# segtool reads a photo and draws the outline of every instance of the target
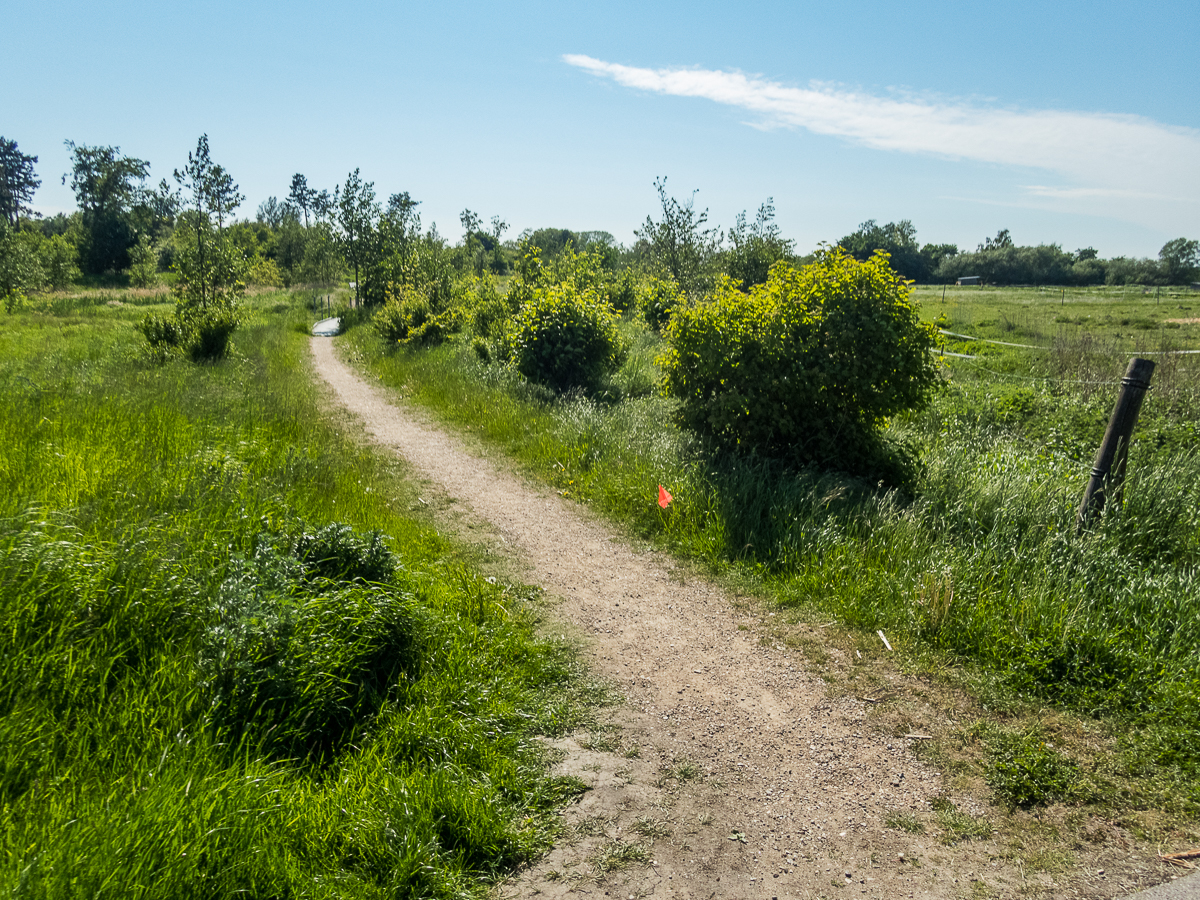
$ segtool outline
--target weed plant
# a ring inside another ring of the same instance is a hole
[[[833,614],[852,627],[886,630],[893,645],[961,661],[1008,692],[1109,720],[1123,750],[1117,766],[1123,776],[1151,776],[1125,800],[1200,814],[1200,575],[1200,432],[1193,412],[1200,397],[1200,358],[1181,355],[1165,366],[1171,377],[1149,393],[1131,452],[1124,507],[1112,503],[1091,532],[1076,536],[1075,512],[1127,360],[1085,352],[1086,327],[1050,353],[998,347],[973,360],[946,359],[944,386],[928,411],[893,420],[887,436],[908,446],[920,461],[921,475],[906,493],[826,471],[799,469],[769,458],[713,452],[674,425],[674,405],[657,394],[617,389],[605,396],[554,398],[529,386],[508,368],[482,361],[465,341],[427,352],[383,351],[370,333],[347,335],[374,374],[439,415],[502,448],[565,495],[592,504],[641,536],[712,566],[756,580],[782,604]],[[635,351],[613,383],[644,383],[650,338],[634,338]],[[660,483],[676,498],[665,511],[655,503]],[[641,326],[627,316],[622,326],[630,335]]]
[[[551,810],[581,788],[577,781],[547,778],[535,734],[557,734],[579,723],[571,658],[563,647],[535,639],[522,593],[484,580],[464,565],[455,547],[402,512],[412,499],[396,462],[374,455],[330,425],[305,365],[302,299],[264,294],[221,364],[151,363],[134,326],[146,309],[80,303],[68,309],[9,314],[0,337],[0,831],[0,883],[11,896],[268,897],[459,897],[484,893],[486,881],[540,852],[553,832]]]

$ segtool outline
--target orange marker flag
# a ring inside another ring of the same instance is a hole
[[[659,485],[658,503],[661,508],[666,509],[673,499],[672,495],[664,489],[663,485]]]

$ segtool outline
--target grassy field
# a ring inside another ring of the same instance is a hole
[[[162,296],[108,292],[54,298],[42,311],[9,314],[0,321],[0,847],[0,885],[11,896],[220,896],[455,897],[481,895],[492,878],[540,852],[551,837],[556,806],[579,790],[577,781],[547,779],[537,734],[559,734],[579,724],[583,686],[567,648],[534,637],[534,590],[480,578],[459,549],[406,511],[416,503],[401,468],[330,424],[303,362],[310,315],[294,295],[266,294],[254,298],[230,359],[216,365],[150,364],[134,324]]]
[[[640,536],[753,585],[783,607],[805,615],[832,616],[867,635],[882,628],[916,665],[963,674],[993,710],[1044,704],[1100,723],[1108,736],[1104,751],[1049,747],[1036,729],[989,730],[986,773],[998,800],[1025,805],[1061,800],[1118,809],[1156,808],[1193,822],[1200,813],[1200,546],[1200,356],[1163,355],[1133,443],[1125,508],[1110,507],[1095,529],[1077,538],[1074,515],[1127,360],[1134,351],[1200,349],[1195,325],[1165,321],[1191,317],[1192,294],[970,289],[921,289],[922,315],[949,331],[1038,349],[952,338],[945,349],[974,358],[945,356],[945,384],[929,410],[892,421],[888,437],[909,447],[920,463],[920,477],[908,490],[893,490],[828,473],[794,470],[772,460],[713,455],[673,425],[673,403],[655,393],[657,338],[632,317],[621,324],[632,352],[605,399],[553,398],[501,366],[481,362],[466,340],[428,351],[388,350],[368,327],[353,328],[347,337],[364,365],[403,395],[432,408],[447,421],[506,453],[567,496],[592,505]],[[665,511],[655,503],[659,483],[668,487],[676,501]]]

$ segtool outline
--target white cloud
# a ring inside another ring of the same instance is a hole
[[[1172,220],[1190,222],[1194,232],[1200,204],[1200,130],[1166,125],[1141,116],[1052,110],[1021,110],[966,103],[880,97],[814,82],[807,88],[793,87],[743,73],[697,69],[648,69],[610,63],[581,55],[564,55],[566,63],[627,87],[675,96],[698,97],[758,113],[761,127],[803,128],[818,134],[840,137],[875,149],[1043,170],[1058,174],[1066,184],[1024,188],[1031,197],[1059,200],[1099,213],[1127,217],[1139,203],[1149,205],[1138,218],[1159,218],[1163,208],[1173,208]],[[1113,204],[1107,214],[1096,204]]]

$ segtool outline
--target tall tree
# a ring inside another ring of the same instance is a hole
[[[878,226],[875,220],[868,220],[860,225],[856,231],[836,242],[855,259],[866,262],[878,249],[888,253],[891,268],[905,278],[917,281],[925,281],[930,274],[926,258],[922,256],[914,225],[909,219]]]
[[[1169,284],[1185,284],[1194,281],[1200,272],[1200,241],[1187,239],[1180,237],[1165,244],[1159,253],[1160,263]]]
[[[81,211],[85,237],[81,255],[86,270],[94,274],[129,267],[128,250],[137,238],[130,213],[139,196],[140,186],[149,174],[149,165],[147,161],[121,155],[119,147],[77,145],[69,139],[66,143],[72,157],[72,171],[63,177],[63,184],[70,176],[72,188]]]
[[[217,220],[218,234],[223,234],[224,220],[232,214],[245,198],[239,191],[239,187],[228,173],[221,165],[213,164],[209,181],[209,206]]]
[[[353,266],[355,274],[355,304],[359,306],[363,293],[362,275],[371,258],[372,238],[380,211],[376,199],[373,183],[361,181],[360,171],[357,167],[347,178],[344,185],[335,190],[334,203],[339,231],[339,242],[347,263]]]
[[[207,271],[205,256],[205,233],[210,225],[208,202],[211,195],[212,165],[207,134],[199,138],[195,153],[189,151],[187,163],[182,170],[176,169],[173,174],[182,189],[190,192],[194,209],[191,224],[195,231],[199,278],[195,286],[200,307],[205,309],[208,299],[208,278],[204,276]]]
[[[293,176],[288,200],[296,207],[301,210],[304,216],[305,227],[309,228],[309,212],[315,198],[316,191],[308,187],[306,177],[302,174],[298,173]]]
[[[244,199],[228,172],[212,161],[206,133],[198,139],[196,150],[188,153],[188,161],[182,170],[176,169],[173,176],[190,196],[190,208],[185,217],[188,229],[195,234],[194,260],[191,255],[190,236],[188,251],[179,258],[179,291],[187,296],[187,302],[206,310],[211,303],[232,308],[240,291],[237,287],[238,262],[224,242],[223,222]],[[217,234],[212,235],[213,216],[217,218]]]
[[[752,286],[766,282],[770,267],[777,261],[790,258],[792,254],[793,241],[783,238],[778,225],[774,222],[775,210],[772,198],[768,198],[758,209],[754,223],[748,225],[745,210],[738,215],[734,226],[727,233],[730,244],[726,265],[727,274],[740,283],[744,291],[748,291]]]
[[[13,226],[17,225],[20,212],[31,212],[28,205],[31,201],[33,194],[42,182],[34,174],[34,164],[38,162],[38,157],[21,153],[16,142],[0,136],[0,217]]]
[[[666,193],[666,177],[654,180],[655,188],[659,196],[663,218],[656,223],[649,215],[642,229],[635,230],[635,235],[647,243],[652,261],[657,267],[672,278],[686,294],[696,294],[708,287],[715,257],[721,242],[720,229],[706,227],[708,219],[708,211],[697,212],[694,207],[695,190],[684,204]]]

